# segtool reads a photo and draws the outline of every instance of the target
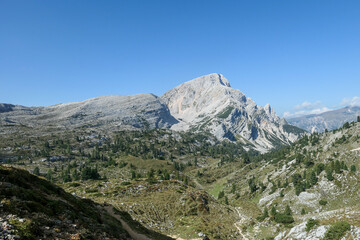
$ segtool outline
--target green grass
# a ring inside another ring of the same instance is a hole
[[[229,106],[225,108],[222,112],[217,115],[218,118],[220,118],[224,119],[228,117],[231,113],[233,111],[234,107],[230,106]]]

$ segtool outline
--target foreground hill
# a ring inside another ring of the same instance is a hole
[[[332,111],[325,112],[320,114],[308,115],[300,117],[288,119],[287,121],[291,124],[298,127],[306,130],[309,132],[324,132],[326,128],[328,130],[332,130],[340,128],[344,123],[349,122],[356,121],[358,115],[360,117],[360,107],[353,106],[355,107],[347,107],[339,109]]]
[[[149,231],[131,219],[126,213],[115,210],[110,206],[104,206],[97,204],[90,200],[86,199],[82,199],[65,192],[63,189],[31,174],[26,171],[10,167],[0,166],[0,193],[1,205],[0,218],[2,230],[0,234],[0,239],[112,239],[137,239],[136,236],[143,237],[138,239],[157,239],[172,239],[165,236]],[[132,227],[138,231],[142,232],[147,235],[135,234]]]

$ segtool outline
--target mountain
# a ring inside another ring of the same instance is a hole
[[[17,105],[5,104],[0,104],[0,126],[15,125],[27,126],[33,128],[51,126],[70,129],[88,127],[109,129],[114,130],[168,128],[178,121],[171,116],[166,105],[156,96],[152,94],[139,94],[137,95],[113,95],[98,97],[79,102],[75,102],[59,104],[47,107],[26,107]]]
[[[174,130],[208,131],[214,135],[219,139],[228,139],[232,141],[238,140],[249,146],[263,152],[280,145],[289,144],[295,141],[303,131],[288,124],[284,119],[280,119],[272,108],[268,104],[264,107],[258,106],[254,101],[247,97],[239,90],[231,88],[229,81],[222,75],[214,73],[191,80],[180,85],[168,91],[161,97],[169,108],[170,112],[179,122],[170,128]]]
[[[274,148],[293,143],[304,131],[288,124],[285,119],[280,119],[269,105],[262,107],[257,105],[254,101],[247,97],[239,90],[231,88],[229,81],[220,74],[211,74],[194,79],[166,92],[161,98],[149,93],[134,95],[113,95],[98,97],[79,102],[64,103],[46,107],[29,107],[7,104],[0,104],[0,132],[7,133],[27,129],[33,130],[35,134],[57,131],[81,129],[88,129],[112,132],[126,130],[145,130],[170,128],[175,131],[187,131],[206,132],[212,134],[220,141],[226,139],[242,143],[245,148],[265,152]]]
[[[309,115],[288,119],[287,120],[290,124],[306,130],[309,132],[322,132],[326,130],[324,129],[331,130],[336,129],[342,127],[344,123],[349,122],[356,121],[358,115],[360,117],[360,107],[355,106],[353,107],[346,107],[332,111],[325,112],[320,114],[315,114]]]

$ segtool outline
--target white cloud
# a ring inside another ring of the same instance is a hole
[[[291,118],[298,117],[306,115],[315,114],[320,114],[324,112],[330,111],[333,110],[329,108],[324,106],[323,105],[320,101],[310,102],[306,101],[302,103],[293,107],[294,111],[290,112],[284,112],[283,117],[286,118]]]
[[[284,112],[283,117],[286,118],[291,118],[298,117],[306,115],[317,114],[321,114],[321,113],[334,110],[326,107],[322,107],[320,108],[309,110],[305,110],[293,112],[294,113],[288,112]]]
[[[340,105],[343,106],[352,106],[350,107],[356,106],[360,106],[360,97],[356,96],[352,98],[345,98],[341,101]]]
[[[321,102],[319,101],[313,102],[313,103],[305,101],[301,104],[295,106],[294,109],[297,110],[310,110],[318,108],[322,106]]]
[[[320,101],[310,102],[306,101],[293,107],[293,111],[284,112],[283,117],[286,118],[293,118],[307,115],[316,114],[321,114],[321,113],[329,111],[334,110],[325,106]],[[345,98],[337,105],[333,106],[334,108],[338,108],[346,106],[350,106],[351,107],[356,106],[360,106],[360,97],[356,96],[352,98]]]

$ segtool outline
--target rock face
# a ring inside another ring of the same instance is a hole
[[[345,122],[356,121],[358,115],[360,117],[360,107],[347,107],[336,110],[325,112],[325,113],[313,115],[308,115],[300,117],[290,119],[286,120],[291,124],[303,129],[307,130],[309,132],[322,132],[326,130],[324,129],[333,130],[342,127]]]
[[[213,74],[203,76],[184,83],[168,91],[161,97],[168,107],[172,115],[180,122],[172,126],[172,129],[177,130],[208,131],[213,134],[219,139],[241,140],[244,144],[263,152],[282,144],[288,144],[296,140],[303,131],[288,124],[284,119],[280,119],[269,105],[263,107],[259,106],[252,100],[244,95],[241,91],[231,88],[229,81],[222,74]]]
[[[99,127],[116,130],[121,129],[142,129],[169,128],[178,121],[172,117],[166,105],[156,96],[152,94],[140,94],[136,95],[112,95],[94,98],[85,101],[60,104],[47,107],[28,107],[6,104],[0,104],[0,121],[1,125],[6,124],[21,124],[29,127],[60,126],[67,128],[94,127]]]

